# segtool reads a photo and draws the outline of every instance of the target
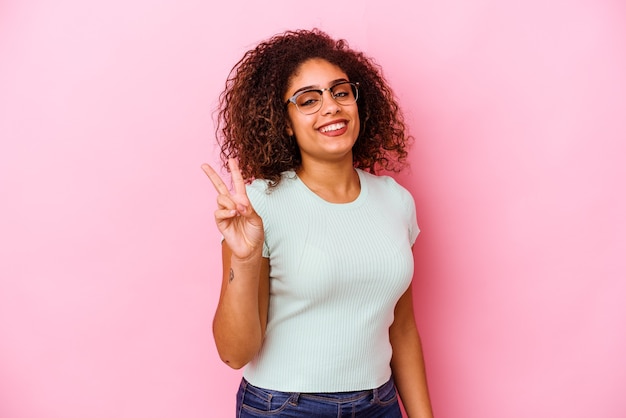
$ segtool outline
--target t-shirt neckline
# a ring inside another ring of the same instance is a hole
[[[360,191],[357,197],[353,201],[344,203],[335,203],[327,201],[314,192],[300,179],[297,173],[293,172],[293,176],[299,186],[306,191],[310,198],[319,204],[329,207],[337,208],[338,209],[343,208],[347,209],[360,206],[367,196],[368,191],[364,173],[361,169],[355,168],[356,171],[359,177],[360,185]]]

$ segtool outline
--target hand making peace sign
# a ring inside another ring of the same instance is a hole
[[[264,236],[263,222],[252,206],[247,195],[244,181],[237,161],[232,158],[228,160],[234,190],[231,192],[214,169],[207,164],[203,164],[202,168],[211,181],[218,193],[217,200],[218,208],[214,213],[216,223],[226,242],[232,251],[233,255],[244,260],[263,248]]]

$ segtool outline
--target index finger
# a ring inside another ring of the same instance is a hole
[[[217,192],[224,195],[231,195],[228,188],[219,175],[209,164],[203,163],[201,167],[205,173],[209,178],[214,186]]]
[[[235,193],[239,195],[246,195],[245,183],[243,177],[239,168],[238,161],[233,158],[229,158],[228,162],[231,173],[231,177]]]

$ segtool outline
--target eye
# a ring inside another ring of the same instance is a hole
[[[306,91],[297,96],[296,99],[297,106],[304,108],[316,106],[320,101],[320,92],[311,90],[313,91]]]
[[[298,106],[305,107],[310,106],[314,106],[320,100],[314,99],[310,99],[303,101],[299,101]]]
[[[348,83],[342,83],[332,87],[331,91],[334,98],[339,99],[351,98],[353,94],[352,91],[351,85]]]

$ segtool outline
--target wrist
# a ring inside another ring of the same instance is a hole
[[[261,260],[262,256],[262,248],[252,250],[251,254],[245,257],[239,257],[233,254],[231,256],[231,265],[241,267],[254,266],[259,264]]]

